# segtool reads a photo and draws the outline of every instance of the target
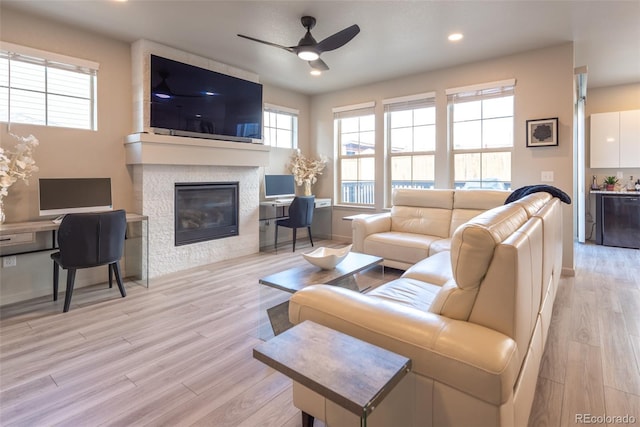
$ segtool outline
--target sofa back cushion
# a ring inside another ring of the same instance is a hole
[[[511,192],[507,191],[489,190],[455,190],[453,208],[456,209],[465,209],[480,210],[484,211],[503,205],[505,201]]]
[[[455,190],[454,197],[453,208],[449,233],[449,237],[453,236],[456,229],[461,225],[467,222],[471,219],[485,211],[502,205],[511,192],[507,191],[486,190]]]
[[[470,315],[480,286],[493,259],[495,248],[527,221],[527,212],[520,206],[511,204],[497,207],[482,213],[459,227],[455,232],[452,238],[451,249],[451,263],[455,284],[443,287],[431,306],[430,311],[452,318],[460,320],[468,320]]]
[[[431,235],[445,238],[449,237],[449,232],[453,202],[453,190],[396,189],[395,189],[393,193],[393,206],[391,210],[391,231]]]
[[[541,219],[535,217],[528,220],[495,248],[492,262],[480,287],[470,315],[469,321],[498,331],[514,339],[519,349],[524,349],[518,354],[523,357],[529,345],[538,316],[542,295],[543,232]]]
[[[548,291],[548,287],[552,284],[557,283],[561,274],[562,264],[562,232],[561,203],[559,199],[555,198],[547,203],[543,208],[536,212],[533,216],[541,219],[543,223],[543,287],[542,292],[543,298]]]
[[[530,217],[537,213],[552,197],[549,193],[543,192],[536,192],[538,193],[533,193],[526,196],[511,203],[520,205],[526,210],[529,217]]]

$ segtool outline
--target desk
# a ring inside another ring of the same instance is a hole
[[[0,224],[0,258],[49,251],[57,250],[56,233],[60,225],[50,220],[36,220],[31,221]],[[148,288],[148,216],[132,213],[126,213],[127,229],[124,260],[126,277]],[[50,241],[43,241],[37,238],[37,234],[51,231]]]
[[[260,248],[272,247],[274,242],[274,221],[288,217],[287,210],[290,203],[281,203],[274,201],[261,201],[259,208],[260,240]],[[332,199],[328,198],[316,198],[314,203],[315,209],[314,216],[312,224],[313,236],[321,238],[331,238],[332,216]],[[286,241],[288,234],[285,234],[283,242]]]
[[[273,200],[275,201],[264,201],[260,203],[260,215],[259,220],[261,221],[265,220],[265,221],[277,219],[282,219],[288,217],[285,215],[286,209],[290,206],[291,202],[280,202]],[[332,199],[328,198],[316,198],[314,202],[314,208],[317,209],[331,207],[332,205]],[[282,208],[281,214],[277,211]],[[273,213],[271,213],[271,209],[268,208],[273,208]]]

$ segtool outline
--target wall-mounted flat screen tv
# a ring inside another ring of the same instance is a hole
[[[245,142],[262,142],[262,120],[263,114],[262,85],[257,83],[153,55],[151,55],[150,98],[150,126],[154,132],[175,135],[200,137]]]

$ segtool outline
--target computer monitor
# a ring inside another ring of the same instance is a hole
[[[56,215],[62,215],[71,213],[99,212],[112,210],[111,183],[110,178],[41,178],[39,181],[39,212],[40,216]]]
[[[264,185],[265,191],[265,198],[269,199],[273,198],[294,197],[295,195],[295,183],[293,175],[265,175]]]

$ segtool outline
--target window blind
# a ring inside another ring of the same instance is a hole
[[[383,100],[384,110],[386,112],[391,112],[433,107],[435,106],[435,92],[423,93],[425,94],[414,95]]]
[[[456,102],[465,102],[496,97],[501,97],[514,94],[514,90],[516,82],[515,78],[499,81],[448,89],[445,91],[449,103]]]
[[[358,104],[347,106],[333,108],[334,119],[341,119],[348,118],[357,117],[374,114],[375,102],[368,102],[366,103]]]

